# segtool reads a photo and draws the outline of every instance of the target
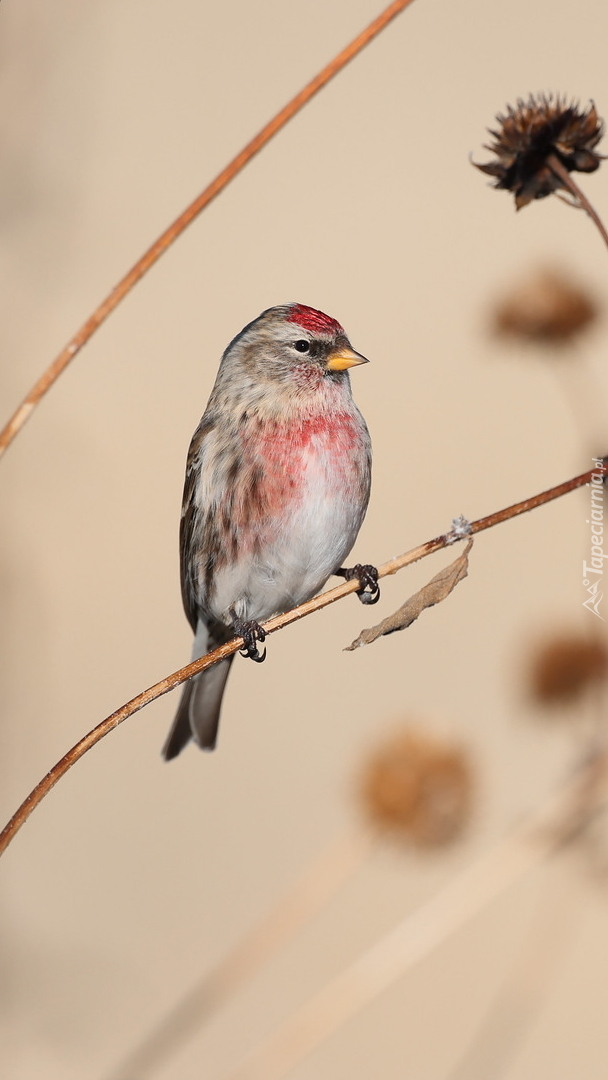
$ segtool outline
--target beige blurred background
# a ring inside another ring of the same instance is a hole
[[[583,0],[575,7],[542,1],[418,0],[267,148],[169,252],[76,360],[8,452],[1,465],[2,820],[77,738],[125,700],[187,661],[192,642],[179,597],[177,534],[185,454],[227,341],[266,306],[295,299],[321,308],[343,321],[354,345],[374,362],[353,376],[354,392],[371,429],[375,457],[372,501],[353,558],[378,563],[446,529],[454,515],[480,516],[588,468],[590,449],[605,450],[606,334],[603,325],[580,347],[579,364],[593,373],[585,443],[550,364],[509,350],[486,334],[487,305],[524,271],[545,262],[571,270],[601,297],[608,277],[607,254],[589,221],[551,198],[515,214],[510,196],[492,191],[469,163],[497,109],[532,90],[563,90],[608,111],[608,10],[603,0]],[[271,639],[264,667],[236,661],[226,697],[218,752],[208,757],[191,748],[168,766],[158,756],[178,698],[163,697],[102,742],[64,779],[31,819],[2,861],[0,1075],[7,1080],[92,1080],[103,1075],[197,977],[219,959],[325,844],[356,826],[352,779],[376,737],[407,716],[469,746],[480,776],[476,813],[466,840],[446,853],[426,857],[388,847],[379,851],[307,931],[158,1075],[176,1080],[219,1077],[325,981],[497,839],[556,783],[573,752],[568,728],[539,724],[523,699],[520,668],[527,641],[548,626],[588,627],[581,585],[588,497],[580,492],[478,538],[468,581],[411,629],[353,654],[341,650],[370,619],[353,597]],[[141,251],[267,119],[380,10],[376,0],[206,3],[152,0],[4,0],[0,14],[1,411],[8,416],[38,374]],[[572,891],[570,938],[538,1015],[504,1075],[510,1080],[595,1080],[607,1074],[608,896],[579,859],[564,874],[532,873],[297,1067],[293,1080],[445,1080],[477,1028],[550,889]],[[449,560],[445,553],[384,583],[380,614],[386,614]],[[582,179],[599,211],[608,216],[608,173]]]

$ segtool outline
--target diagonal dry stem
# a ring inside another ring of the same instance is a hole
[[[335,57],[297,94],[268,123],[234,158],[159,237],[120,281],[73,336],[64,348],[42,374],[0,433],[0,457],[27,421],[36,407],[70,362],[135,285],[194,220],[268,142],[333,78],[404,9],[414,0],[394,0],[391,4]]]
[[[608,233],[601,219],[596,211],[570,173],[563,165],[555,153],[550,153],[547,158],[547,162],[553,172],[562,182],[564,186],[573,196],[578,206],[583,209],[593,221],[607,246],[608,246]]]
[[[504,1080],[512,1068],[522,1046],[533,1029],[555,986],[568,949],[572,944],[573,932],[582,915],[581,890],[573,874],[571,863],[563,857],[553,860],[552,866],[546,868],[541,897],[525,938],[501,986],[488,1003],[486,1012],[480,1024],[443,1080],[486,1080],[490,1071],[492,1080]]]
[[[142,692],[111,714],[74,745],[32,790],[0,834],[0,856],[3,852],[36,807],[66,772],[92,747],[129,717],[188,679],[243,648],[243,639],[239,637],[221,646],[210,653],[178,670]],[[471,523],[467,536],[478,533],[534,509],[590,482],[595,469],[588,471],[545,491]],[[358,590],[360,586],[358,580],[350,580],[287,612],[277,616],[262,625],[268,635]],[[389,561],[378,568],[378,578],[394,574],[403,568],[453,543],[456,538],[453,532],[437,537]]]
[[[366,831],[343,837],[326,848],[296,881],[291,889],[279,902],[213,969],[198,980],[117,1067],[107,1074],[105,1080],[143,1080],[163,1067],[187,1041],[195,1035],[207,1019],[256,973],[271,957],[321,910],[328,904],[374,849],[375,835]]]
[[[280,1028],[253,1051],[225,1080],[281,1080],[329,1037],[469,922],[494,900],[563,847],[570,835],[572,820],[587,821],[606,801],[605,787],[608,761],[604,752],[584,763],[581,769],[509,835],[487,851],[427,902],[405,917],[289,1017]]]

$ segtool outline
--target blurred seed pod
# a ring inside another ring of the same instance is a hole
[[[432,738],[413,726],[408,726],[390,737],[371,753],[363,769],[360,785],[360,799],[365,816],[380,831],[408,841],[420,847],[435,847],[450,843],[460,836],[470,818],[473,784],[472,767],[463,749]]]
[[[599,307],[589,291],[564,274],[552,269],[541,269],[520,280],[495,306],[492,316],[492,328],[496,334],[529,343],[544,345],[568,345],[580,334],[589,328],[598,317]]]
[[[602,639],[572,632],[546,639],[530,656],[528,676],[528,691],[533,700],[546,707],[561,706],[576,703],[594,686],[601,684],[608,677],[608,648]]]

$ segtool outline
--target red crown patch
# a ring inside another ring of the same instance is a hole
[[[302,304],[293,304],[290,313],[287,317],[287,320],[295,323],[301,327],[313,333],[328,334],[334,335],[338,333],[344,333],[342,326],[334,319],[322,312]]]

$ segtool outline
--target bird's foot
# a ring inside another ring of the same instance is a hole
[[[343,577],[348,581],[355,579],[359,581],[360,587],[357,591],[357,595],[362,603],[367,604],[374,604],[380,599],[380,587],[378,583],[378,572],[377,568],[369,564],[357,564],[351,568],[341,568],[336,571],[336,575]]]
[[[240,655],[251,659],[258,663],[264,662],[266,656],[266,647],[261,654],[257,647],[257,642],[264,642],[266,637],[266,633],[262,626],[257,622],[253,620],[241,620],[237,618],[233,621],[234,634],[243,638],[244,646],[240,651]]]

